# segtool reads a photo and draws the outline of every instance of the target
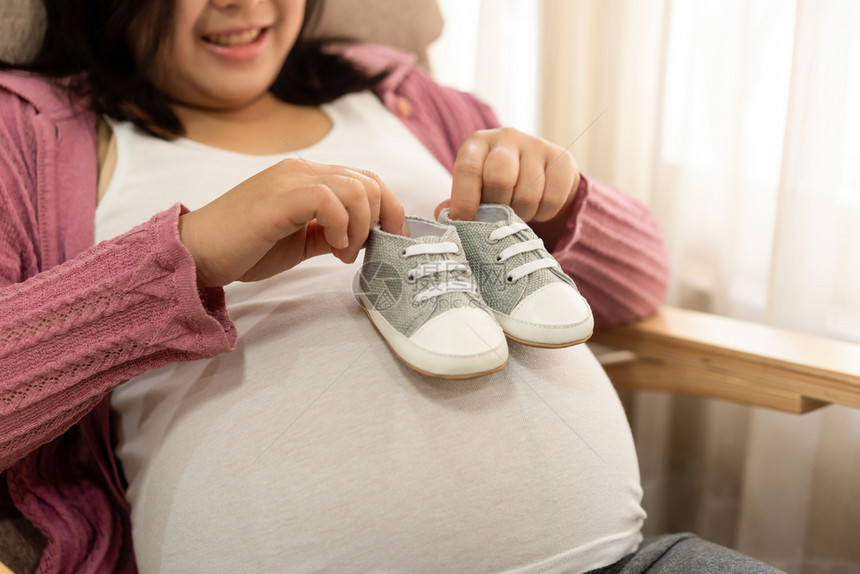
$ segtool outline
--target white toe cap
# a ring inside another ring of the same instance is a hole
[[[484,310],[473,308],[464,308],[449,311],[441,314],[429,321],[410,336],[410,340],[415,344],[429,351],[443,355],[467,357],[482,354],[497,348],[505,342],[504,333],[493,317]]]
[[[508,350],[504,332],[492,315],[483,310],[475,308],[465,308],[447,311],[430,320],[410,336],[407,348],[402,350],[402,355],[405,360],[426,372],[444,376],[463,376],[488,372],[498,369],[507,362]]]
[[[527,297],[516,306],[508,316],[497,312],[497,318],[504,330],[511,338],[527,344],[552,347],[565,346],[585,341],[591,336],[593,328],[593,318],[590,308],[584,298],[570,285],[563,283],[551,283],[539,289]]]
[[[520,302],[509,315],[513,318],[532,323],[550,326],[570,325],[580,323],[585,320],[591,315],[591,311],[584,299],[576,290],[566,283],[551,283],[542,287]]]

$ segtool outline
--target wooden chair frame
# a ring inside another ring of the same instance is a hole
[[[831,404],[860,408],[860,345],[808,335],[704,313],[664,306],[656,315],[627,325],[597,329],[591,339],[593,348],[615,386],[627,390],[657,390],[723,399],[800,414]]]

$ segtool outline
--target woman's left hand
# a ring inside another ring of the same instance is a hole
[[[481,203],[499,203],[509,205],[526,222],[547,222],[568,212],[579,184],[580,174],[574,157],[567,151],[543,139],[506,127],[475,132],[461,147],[454,165],[451,198],[437,208],[437,213],[447,205],[451,219],[473,220]]]

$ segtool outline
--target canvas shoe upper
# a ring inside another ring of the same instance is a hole
[[[507,363],[508,351],[504,333],[478,292],[455,227],[415,217],[407,217],[406,221],[410,236],[406,237],[383,232],[378,226],[371,230],[366,246],[362,268],[354,277],[353,291],[373,324],[398,358],[417,371],[433,376],[448,378],[466,378],[482,375],[501,369]]]
[[[545,248],[541,239],[508,206],[500,204],[481,204],[474,221],[451,220],[447,208],[440,212],[439,221],[456,227],[483,298],[494,312],[499,323],[510,338],[529,345],[547,347],[562,347],[584,342],[592,335],[593,319],[589,305],[579,292],[573,280],[562,271],[558,263]]]

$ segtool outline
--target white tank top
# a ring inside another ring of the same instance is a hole
[[[172,365],[139,376],[113,391],[112,405],[118,416],[118,454],[128,480],[135,549],[141,572],[580,572],[612,563],[637,547],[644,516],[636,457],[628,424],[615,391],[586,345],[561,350],[535,349],[512,343],[509,366],[497,374],[467,381],[436,380],[413,372],[395,359],[352,297],[349,283],[359,263],[348,265],[323,255],[269,280],[226,287],[227,306],[240,334],[236,350],[211,359]],[[178,201],[194,210],[251,175],[290,155],[248,156],[184,140],[164,142],[122,123],[114,125],[118,148],[117,168],[96,214],[96,240],[114,237]],[[433,208],[450,194],[450,175],[417,140],[370,92],[350,95],[323,107],[334,127],[320,142],[298,153],[307,160],[373,169],[392,187],[410,215],[432,216]]]

